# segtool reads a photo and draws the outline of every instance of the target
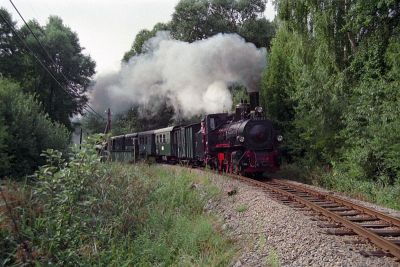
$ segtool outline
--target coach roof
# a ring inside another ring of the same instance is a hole
[[[170,132],[174,130],[174,129],[178,127],[179,126],[172,126],[168,127],[160,129],[154,130],[155,135],[156,134],[159,133]]]

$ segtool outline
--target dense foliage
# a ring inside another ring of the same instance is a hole
[[[30,174],[44,161],[39,154],[44,150],[50,148],[61,150],[65,150],[69,142],[69,134],[67,130],[72,128],[70,118],[74,115],[81,113],[88,100],[86,92],[90,82],[90,78],[94,73],[95,64],[89,56],[83,54],[77,35],[64,25],[61,19],[57,17],[50,17],[46,25],[42,26],[35,21],[29,21],[27,26],[18,27],[6,9],[0,7],[0,151],[0,178],[6,175],[15,177]]]
[[[191,187],[194,177],[187,171],[173,171],[160,167],[150,168],[144,165],[123,165],[101,163],[94,144],[102,140],[92,136],[80,149],[74,149],[66,162],[59,151],[46,150],[47,163],[36,174],[37,183],[31,186],[15,186],[11,183],[5,184],[1,195],[8,209],[4,214],[0,228],[0,264],[61,265],[71,266],[104,265],[143,266],[164,265],[215,266],[228,264],[232,254],[232,246],[226,238],[215,229],[216,220],[209,215],[203,215],[203,207],[208,199],[218,194],[217,190],[205,185],[201,194]],[[197,183],[208,183],[205,178],[197,177]]]
[[[23,93],[17,84],[13,83],[8,80],[0,78],[0,173],[0,177],[7,176],[11,176],[15,177],[32,173],[35,168],[44,162],[40,155],[43,150],[50,148],[58,149],[62,151],[66,149],[69,143],[69,133],[63,125],[51,121],[48,115],[43,112],[41,106],[33,96]]]
[[[181,0],[177,5],[170,24],[171,32],[175,39],[191,42],[207,38],[219,33],[237,33],[246,39],[246,41],[254,43],[258,47],[268,47],[271,39],[274,33],[274,25],[263,17],[263,13],[265,10],[266,0],[198,0],[194,1],[190,0]]]
[[[70,117],[75,114],[81,113],[88,100],[85,94],[90,83],[90,79],[94,72],[95,64],[89,56],[83,54],[77,35],[71,29],[64,25],[61,19],[57,17],[50,17],[46,25],[42,26],[35,21],[28,21],[29,28],[25,25],[19,29],[12,20],[11,16],[5,9],[0,8],[0,29],[0,74],[11,79],[17,80],[25,92],[35,94],[42,104],[45,111],[52,119],[70,127]],[[36,56],[58,81],[57,83],[35,58]],[[30,28],[34,34],[30,33]],[[38,42],[35,37],[41,42]]]
[[[399,61],[400,55],[400,3],[396,1],[373,0],[339,1],[280,0],[276,2],[279,20],[279,28],[273,42],[268,60],[270,64],[263,75],[262,100],[269,116],[275,120],[286,136],[285,151],[292,156],[287,160],[305,163],[309,166],[324,165],[353,179],[369,179],[385,185],[400,183],[400,119]]]

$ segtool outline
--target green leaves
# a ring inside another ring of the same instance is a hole
[[[398,1],[325,1],[322,6],[319,2],[304,0],[298,1],[276,0],[279,17],[281,21],[268,58],[269,65],[264,74],[260,97],[269,115],[288,137],[283,148],[291,154],[286,158],[301,161],[307,160],[310,165],[328,164],[334,166],[335,170],[342,172],[354,179],[367,179],[384,184],[394,184],[400,178],[399,147],[400,99],[399,95],[400,75],[399,61],[400,41],[399,37],[400,9]]]
[[[44,109],[49,115],[52,120],[60,122],[69,128],[72,115],[81,113],[88,100],[86,94],[87,89],[91,81],[91,77],[95,72],[95,64],[89,56],[83,54],[77,35],[71,29],[64,25],[62,21],[59,17],[51,16],[45,26],[41,26],[37,21],[29,21],[28,24],[39,41],[38,42],[26,25],[18,29],[11,20],[11,16],[5,9],[0,10],[3,16],[7,17],[16,30],[17,34],[22,38],[24,43],[32,50],[34,55],[41,61],[57,80],[57,83],[33,56],[31,51],[27,49],[6,23],[1,20],[0,27],[2,34],[0,40],[0,74],[12,79],[19,81],[24,91],[36,95],[37,99],[41,102]]]
[[[44,162],[40,155],[41,151],[50,148],[54,149],[65,150],[69,142],[69,133],[65,127],[57,123],[52,122],[47,115],[41,111],[41,107],[34,97],[26,94],[22,93],[18,85],[0,77],[0,122],[2,122],[0,128],[0,146],[1,150],[0,155],[4,161],[2,167],[0,167],[0,177],[7,175],[18,177],[32,173],[35,168]]]
[[[219,33],[237,33],[244,37],[246,41],[254,43],[258,47],[269,47],[270,40],[274,34],[274,25],[264,18],[260,18],[265,9],[266,1],[262,0],[198,0],[194,1],[182,0],[178,4],[175,9],[171,23],[171,32],[173,37],[179,40],[191,42],[209,37]]]
[[[146,42],[151,38],[155,36],[158,31],[164,31],[169,30],[170,26],[167,24],[161,23],[157,23],[153,28],[151,31],[144,29],[140,31],[137,33],[134,41],[130,50],[124,54],[123,60],[124,62],[128,62],[130,58],[134,57],[136,55],[143,53],[148,52],[147,49],[148,49],[145,45]]]
[[[45,243],[41,246],[50,252],[50,257],[62,262],[70,264],[78,264],[80,256],[77,249],[85,242],[87,242],[87,236],[82,238],[82,233],[90,232],[90,225],[81,221],[83,214],[90,212],[93,206],[98,204],[98,199],[95,195],[91,194],[91,188],[98,178],[105,176],[105,169],[100,164],[100,160],[94,145],[102,141],[102,136],[93,136],[88,138],[82,146],[82,149],[74,148],[69,156],[69,160],[65,161],[61,152],[51,149],[46,150],[43,154],[46,158],[47,164],[39,168],[35,175],[38,182],[35,189],[35,194],[44,208],[40,223],[35,228],[36,233]]]

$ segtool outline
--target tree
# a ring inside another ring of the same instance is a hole
[[[62,123],[70,128],[70,122],[69,118],[76,114],[82,113],[84,107],[88,100],[86,94],[87,89],[91,81],[90,79],[94,72],[95,64],[90,57],[82,53],[83,49],[80,45],[77,34],[71,31],[71,29],[64,25],[60,18],[52,16],[44,27],[40,26],[36,21],[29,21],[27,26],[17,29],[12,21],[11,16],[6,10],[0,9],[1,13],[8,23],[3,18],[0,24],[2,34],[0,41],[0,56],[2,60],[0,64],[0,71],[2,75],[19,81],[24,91],[35,94],[51,118]],[[33,52],[53,75],[57,81],[42,67],[25,45],[29,47]],[[22,41],[17,37],[9,25],[12,25],[15,29],[17,34],[21,37]],[[30,32],[30,28],[33,31],[34,35]]]
[[[400,181],[400,164],[398,160],[400,153],[399,139],[400,113],[400,95],[398,90],[400,82],[398,57],[400,57],[400,4],[396,1],[368,1],[364,2],[356,1],[349,14],[352,19],[345,25],[354,37],[354,55],[347,72],[352,79],[352,89],[349,95],[349,104],[343,120],[347,126],[341,133],[346,140],[346,146],[343,151],[343,167],[354,177],[365,177],[376,180],[384,184],[392,184]]]
[[[175,11],[172,17],[171,26],[171,31],[174,38],[179,40],[192,42],[196,40],[200,40],[213,35],[217,33],[219,29],[213,29],[210,22],[209,15],[209,7],[210,3],[205,0],[197,0],[193,1],[187,0],[181,0],[175,8]]]
[[[50,148],[57,149],[61,151],[65,151],[69,143],[69,132],[63,125],[51,121],[48,115],[43,112],[40,105],[34,97],[23,93],[20,87],[15,83],[0,77],[0,158],[1,162],[0,167],[0,177],[8,176],[19,177],[27,174],[31,174],[35,168],[44,163],[44,161],[40,156],[43,150]]]
[[[274,32],[274,25],[261,16],[265,10],[266,0],[198,0],[194,1],[186,0],[181,0],[175,8],[171,23],[171,32],[173,37],[179,40],[191,42],[207,38],[219,33],[237,33],[243,36],[249,42],[253,42],[259,47],[269,47],[270,40]]]
[[[270,48],[272,39],[275,35],[276,25],[264,18],[258,18],[260,19],[248,20],[239,28],[239,34],[248,42],[250,42],[256,45],[256,47],[264,47],[268,49]]]
[[[12,28],[16,28],[16,22],[12,21],[12,17],[4,8],[0,8],[0,70],[0,74],[7,77],[17,77],[23,72],[22,68],[23,64],[22,55],[22,48],[19,41],[15,35]]]
[[[47,59],[45,52],[41,48],[39,43],[35,40],[26,27],[22,27],[20,31],[24,37],[28,45],[36,51],[40,51],[40,57],[42,60],[61,84],[61,86],[51,78],[37,63],[32,61],[32,65],[35,66],[33,75],[25,80],[31,85],[26,89],[37,94],[45,109],[51,118],[66,125],[70,124],[69,119],[72,115],[81,113],[88,100],[85,94],[90,83],[90,78],[94,73],[95,64],[90,57],[82,53],[83,48],[80,46],[78,38],[76,34],[63,24],[61,19],[57,17],[50,17],[48,23],[43,28],[32,20],[29,24],[49,54],[52,60]]]
[[[146,51],[146,47],[144,47],[145,43],[151,38],[155,36],[158,31],[164,31],[169,30],[169,25],[167,24],[161,23],[157,23],[150,32],[148,29],[143,29],[137,33],[137,34],[130,50],[124,54],[123,60],[124,62],[128,62],[130,58],[134,57],[134,56],[142,53]]]
[[[400,165],[395,159],[400,156],[399,139],[399,96],[397,88],[399,84],[398,63],[400,40],[400,3],[396,1],[375,1],[371,0],[339,1],[332,0],[323,2],[304,0],[295,1],[280,0],[275,2],[278,9],[279,29],[273,42],[268,60],[269,64],[264,74],[261,98],[269,115],[280,125],[290,140],[286,144],[292,154],[299,156],[298,160],[308,159],[308,163],[313,165],[327,164],[353,178],[378,180],[386,184],[398,181]]]

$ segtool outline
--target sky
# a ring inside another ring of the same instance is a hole
[[[35,19],[42,25],[46,24],[47,20],[50,15],[56,15],[62,18],[63,22],[78,34],[81,46],[85,48],[84,53],[90,55],[96,62],[96,68],[97,74],[101,74],[119,69],[120,63],[124,53],[129,50],[136,35],[136,33],[142,29],[151,29],[158,22],[166,22],[170,21],[175,7],[179,0],[62,0],[12,0],[23,16],[27,20]],[[1,6],[7,9],[12,15],[14,21],[17,21],[18,26],[22,25],[22,21],[14,9],[9,0],[0,0]],[[270,0],[267,5],[265,13],[266,18],[272,20],[274,17],[275,13]]]

